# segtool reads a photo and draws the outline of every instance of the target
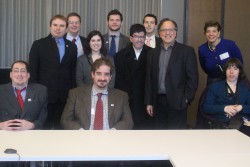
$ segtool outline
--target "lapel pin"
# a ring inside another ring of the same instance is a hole
[[[28,102],[32,101],[29,97]]]
[[[111,104],[111,107],[114,107],[114,104]]]

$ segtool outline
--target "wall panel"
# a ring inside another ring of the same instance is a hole
[[[0,11],[1,15],[0,20],[1,24],[0,29],[0,33],[1,37],[0,42],[0,68],[9,67],[13,61],[20,59],[27,60],[29,51],[33,41],[46,36],[49,34],[49,19],[56,14],[61,14],[66,16],[69,12],[76,12],[80,14],[82,18],[82,28],[80,34],[86,36],[90,31],[95,29],[101,31],[102,34],[107,32],[106,16],[109,11],[116,8],[122,12],[124,17],[123,25],[121,31],[124,34],[128,35],[131,24],[138,23],[142,23],[143,16],[148,13],[152,13],[159,17],[161,16],[161,0],[89,0],[0,0]]]

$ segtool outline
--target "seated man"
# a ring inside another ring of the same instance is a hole
[[[12,64],[10,73],[11,83],[2,85],[0,87],[0,130],[24,130],[37,129],[41,129],[46,119],[47,115],[47,87],[37,84],[28,84],[28,80],[30,76],[29,72],[29,68],[27,63],[23,61],[17,61]]]
[[[93,63],[92,70],[93,86],[84,86],[73,89],[70,91],[68,99],[61,118],[61,124],[64,129],[68,129],[75,130],[79,129],[90,130],[107,130],[111,129],[122,130],[133,129],[133,122],[130,109],[129,107],[128,96],[125,92],[115,89],[108,87],[110,81],[112,76],[112,64],[110,60],[105,57],[98,59]]]
[[[23,61],[17,61],[12,64],[10,74],[11,83],[0,85],[0,130],[17,131],[27,130],[34,129],[42,129],[47,116],[47,87],[37,84],[29,84],[28,80],[30,76],[29,67],[27,63]],[[18,164],[14,162],[1,162],[0,166],[9,167],[13,167],[26,165],[26,162],[21,162],[23,163]]]

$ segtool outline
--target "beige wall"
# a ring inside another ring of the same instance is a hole
[[[243,57],[245,66],[245,70],[247,74],[248,78],[250,78],[250,55],[250,37],[250,23],[249,19],[250,13],[250,0],[237,0],[239,1],[231,0],[225,0],[224,27],[224,38],[234,40],[241,50]],[[199,45],[203,44],[206,40],[203,33],[203,29],[205,21],[212,20],[216,20],[221,22],[221,18],[223,14],[222,7],[221,9],[222,0],[189,0],[188,11],[188,20],[187,18],[188,25],[187,44],[194,47],[196,51],[198,61],[198,55],[197,50]],[[196,120],[196,116],[198,101],[202,91],[205,87],[206,83],[206,76],[199,66],[199,85],[194,102],[189,109],[188,121],[191,126],[194,126]]]

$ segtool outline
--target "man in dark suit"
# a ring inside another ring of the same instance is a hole
[[[10,76],[11,82],[0,86],[0,130],[17,131],[29,130],[34,129],[42,129],[47,116],[47,103],[48,99],[47,94],[47,89],[45,86],[38,84],[29,84],[28,81],[30,76],[28,64],[24,61],[19,60],[13,63],[11,67]],[[14,167],[18,166],[22,167],[24,166],[28,166],[29,162],[0,162],[0,167]]]
[[[77,45],[77,57],[84,55],[84,47],[86,40],[86,38],[82,36],[79,35],[79,33],[81,26],[81,16],[78,14],[74,12],[70,13],[69,13],[67,17],[68,29],[68,31],[66,35],[65,34],[67,40],[71,41]]]
[[[7,130],[16,131],[34,129],[42,129],[47,116],[47,90],[45,86],[37,84],[28,84],[28,80],[30,76],[29,72],[29,68],[27,63],[23,61],[17,61],[12,64],[10,73],[11,83],[5,84],[0,86],[0,130]],[[15,93],[19,90],[22,90],[21,93],[22,102],[19,103],[18,98],[18,93]]]
[[[133,122],[129,106],[128,97],[126,93],[122,91],[113,88],[107,87],[110,81],[112,76],[112,65],[111,61],[107,58],[103,57],[103,58],[98,59],[93,63],[92,70],[93,86],[84,86],[76,88],[71,90],[69,94],[68,100],[62,115],[61,122],[63,128],[66,129],[79,130],[77,129],[92,130],[105,130],[114,129],[118,130],[127,129],[132,129],[133,125]],[[99,117],[99,112],[97,105],[99,100],[102,102],[101,117]],[[97,118],[101,118],[101,123],[99,128],[95,128],[98,122]],[[99,95],[101,95],[101,99],[99,99]]]
[[[35,41],[32,46],[30,52],[29,56],[30,72],[30,82],[39,83],[48,87],[48,117],[45,124],[45,129],[61,129],[60,125],[60,121],[61,115],[65,105],[67,98],[69,89],[74,88],[76,84],[75,73],[76,67],[77,51],[77,47],[71,42],[64,38],[66,31],[67,26],[67,22],[65,17],[61,15],[55,15],[50,21],[50,34],[46,37]]]
[[[155,15],[151,14],[146,14],[143,19],[143,24],[146,30],[146,37],[145,44],[150,47],[153,48],[157,47],[155,46],[160,46],[161,42],[161,38],[155,36],[155,31],[157,24],[157,17]]]
[[[107,50],[109,55],[113,57],[115,53],[116,53],[130,44],[130,42],[129,38],[121,33],[120,34],[120,29],[122,24],[123,18],[122,14],[116,9],[109,11],[107,18],[108,32],[108,33],[104,35],[103,36],[105,42],[105,46]],[[111,50],[110,51],[112,40],[112,36],[114,37],[115,41],[115,51],[113,54]]]
[[[147,53],[151,48],[145,45],[144,44],[146,36],[146,31],[144,26],[140,24],[135,24],[130,27],[130,38],[131,44],[117,53],[114,59],[115,60],[116,74],[115,88],[122,90],[128,93],[129,97],[129,101],[130,107],[132,113],[134,124],[134,129],[150,129],[151,122],[150,124],[151,119],[149,115],[147,114],[146,109],[146,105],[144,104],[145,84],[146,71]]]
[[[147,105],[147,111],[150,116],[155,117],[155,129],[182,129],[186,128],[187,120],[187,108],[193,99],[198,85],[198,78],[197,61],[195,52],[193,48],[175,41],[177,34],[177,25],[175,21],[168,18],[164,18],[160,23],[158,29],[159,35],[162,40],[162,45],[148,52],[148,60],[146,82],[146,90],[145,101]]]

